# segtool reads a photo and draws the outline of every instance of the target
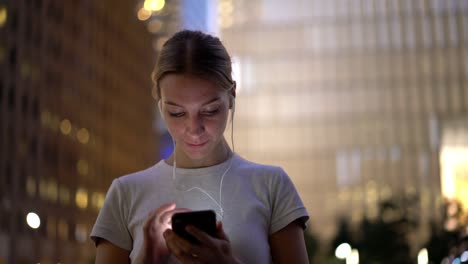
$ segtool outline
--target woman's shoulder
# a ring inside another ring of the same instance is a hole
[[[115,179],[115,181],[118,181],[120,185],[132,185],[136,184],[141,185],[141,184],[146,182],[153,181],[159,177],[166,174],[168,169],[166,167],[163,160],[162,160],[157,163],[147,168],[121,176]]]
[[[254,174],[271,175],[280,175],[285,174],[284,170],[279,166],[251,161],[238,155],[237,156],[237,169],[242,170],[240,171],[250,172]]]

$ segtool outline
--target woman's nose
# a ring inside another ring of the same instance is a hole
[[[186,128],[188,133],[192,135],[197,135],[201,134],[204,130],[203,118],[197,115],[198,116],[192,116],[188,118],[187,122],[187,126]]]

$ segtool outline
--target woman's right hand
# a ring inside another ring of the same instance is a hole
[[[176,208],[176,204],[172,202],[163,205],[154,211],[149,215],[147,220],[143,228],[144,236],[144,250],[145,254],[144,261],[145,264],[164,263],[169,259],[170,253],[166,245],[165,240],[163,236],[164,231],[171,228],[171,218],[174,213],[190,211],[188,209],[180,208]]]

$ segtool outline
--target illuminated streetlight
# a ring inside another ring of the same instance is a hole
[[[31,212],[27,214],[26,221],[29,226],[34,229],[35,229],[39,228],[40,224],[40,220],[39,216],[35,213],[33,212]]]
[[[350,245],[347,243],[342,243],[336,248],[335,252],[335,256],[339,259],[345,259],[350,255],[352,250]]]

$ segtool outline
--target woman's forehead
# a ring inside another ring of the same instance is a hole
[[[210,100],[214,100],[216,98],[222,98],[228,92],[218,87],[216,83],[209,80],[190,75],[170,74],[172,75],[165,76],[160,82],[161,96],[164,101],[169,101],[177,103],[177,101],[186,102],[199,101],[205,103]]]

